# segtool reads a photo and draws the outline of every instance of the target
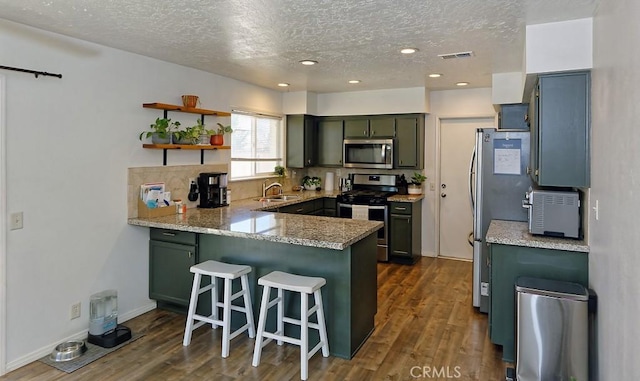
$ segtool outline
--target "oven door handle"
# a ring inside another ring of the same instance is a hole
[[[383,205],[382,206],[378,206],[362,205],[365,206],[371,210],[383,210],[387,207]],[[340,208],[341,207],[348,208],[352,209],[354,204],[346,204],[342,203],[338,203],[338,207]],[[357,204],[355,204],[355,205],[359,205]]]

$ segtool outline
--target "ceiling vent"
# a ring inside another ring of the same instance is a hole
[[[459,52],[457,53],[441,54],[437,56],[441,58],[444,59],[466,58],[468,58],[473,56],[474,55],[473,51],[469,51],[465,52]]]

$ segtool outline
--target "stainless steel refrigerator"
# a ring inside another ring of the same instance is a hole
[[[526,170],[529,164],[530,148],[529,131],[517,130],[498,130],[491,128],[476,129],[476,145],[471,159],[469,173],[469,191],[473,215],[473,307],[479,307],[481,312],[489,312],[489,249],[485,241],[485,237],[491,220],[527,221],[527,210],[522,207],[522,201],[532,182]]]

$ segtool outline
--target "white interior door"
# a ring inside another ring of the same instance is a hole
[[[475,144],[475,129],[494,127],[494,118],[453,118],[449,119],[441,119],[440,126],[440,176],[439,201],[440,205],[439,224],[439,256],[469,260],[473,260],[473,248],[468,242],[468,238],[473,228],[473,218],[468,191],[469,175],[469,163]]]

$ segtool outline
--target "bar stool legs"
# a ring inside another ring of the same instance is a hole
[[[214,329],[221,325],[223,329],[222,338],[222,357],[225,358],[229,356],[230,341],[241,333],[247,331],[250,338],[256,337],[247,275],[251,271],[251,267],[242,265],[234,265],[210,260],[191,267],[190,271],[194,273],[194,279],[183,341],[183,346],[189,346],[193,330],[209,322]],[[199,295],[211,289],[211,299],[212,312],[210,316],[203,316],[195,313]],[[232,310],[245,313],[247,323],[235,331],[230,332]],[[216,278],[224,279],[223,301],[219,302],[216,287]],[[238,278],[241,282],[241,290],[232,295],[232,281]],[[211,284],[200,288],[202,275],[211,276]],[[231,302],[243,296],[244,306],[237,306]],[[222,308],[222,319],[218,318],[218,308]]]
[[[275,339],[280,346],[284,342],[300,346],[301,374],[301,379],[305,381],[308,377],[308,361],[320,348],[324,357],[329,357],[328,342],[321,293],[321,289],[326,283],[325,278],[307,277],[275,271],[258,279],[258,284],[263,286],[263,291],[252,366],[257,367],[260,362],[262,348]],[[284,316],[284,301],[283,294],[284,290],[300,293],[301,301],[300,320]],[[277,306],[277,325],[276,332],[265,332],[265,327],[268,311],[272,306]],[[284,323],[295,324],[301,327],[300,339],[284,335]],[[320,337],[319,343],[309,351],[309,340],[308,331],[309,327],[318,330]],[[308,297],[312,293],[314,297],[314,307],[308,308]],[[276,288],[278,292],[276,298],[270,301],[271,288]],[[315,313],[317,317],[317,323],[309,322],[309,317]]]

